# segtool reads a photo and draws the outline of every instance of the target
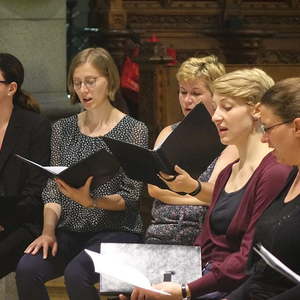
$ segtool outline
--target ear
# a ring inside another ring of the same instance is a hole
[[[259,107],[260,107],[260,103],[256,103],[253,107],[251,113],[252,116],[255,121],[256,121],[260,119],[260,115],[261,115]]]
[[[16,82],[12,82],[9,84],[9,88],[8,93],[11,97],[12,96],[16,93],[17,89],[17,87],[18,87]]]
[[[296,137],[300,138],[300,118],[295,118],[293,122],[295,135]]]

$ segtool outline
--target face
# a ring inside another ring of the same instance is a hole
[[[262,142],[268,143],[269,147],[273,148],[275,150],[273,152],[279,162],[290,165],[294,165],[299,164],[299,156],[298,152],[294,149],[298,149],[295,138],[293,132],[293,128],[292,123],[286,123],[282,124],[283,120],[278,116],[274,114],[273,110],[269,107],[264,105],[260,105],[259,109],[260,113],[261,122],[267,129],[262,138]],[[277,124],[279,125],[271,128],[270,127]]]
[[[183,115],[186,116],[195,106],[201,102],[203,103],[210,114],[214,113],[213,112],[212,100],[212,96],[203,79],[196,79],[195,80],[179,81],[179,100]]]
[[[216,109],[212,117],[212,119],[216,126],[220,137],[221,142],[226,145],[234,145],[245,144],[245,142],[253,131],[254,127],[254,122],[253,118],[251,114],[251,107],[242,100],[237,100],[227,97],[222,96],[214,93],[213,99]]]
[[[10,89],[10,85],[12,84],[8,84],[4,82],[1,81],[5,81],[5,79],[1,71],[0,72],[0,100],[2,103],[6,100],[9,99],[11,100],[13,96],[13,93],[11,93]]]
[[[86,110],[90,110],[100,106],[109,102],[108,95],[108,82],[106,78],[93,66],[89,63],[84,63],[76,68],[73,75],[73,86],[76,93],[81,103]]]

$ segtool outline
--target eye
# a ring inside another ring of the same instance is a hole
[[[201,96],[203,94],[199,93],[192,93],[192,96],[197,97]]]
[[[226,105],[223,106],[223,107],[225,111],[230,111],[232,108],[232,106]]]
[[[82,82],[77,80],[73,81],[73,83],[74,87],[78,87],[76,88],[81,87]]]
[[[179,93],[183,95],[186,95],[188,93],[185,91],[180,90]]]

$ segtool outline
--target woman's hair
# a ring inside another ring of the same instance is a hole
[[[212,83],[212,87],[213,93],[232,98],[236,98],[244,100],[245,102],[255,104],[261,101],[261,99],[265,92],[274,85],[273,79],[260,69],[256,68],[250,69],[243,69],[231,72],[224,75],[218,78]]]
[[[291,121],[300,116],[300,77],[296,78],[289,78],[279,81],[264,94],[261,100],[261,104],[265,105],[271,108],[275,114],[285,121]]]
[[[38,103],[28,94],[24,92],[21,88],[22,84],[24,80],[24,70],[23,66],[19,60],[14,56],[8,53],[0,53],[0,71],[5,80],[8,84],[14,82],[17,84],[17,89],[13,97],[13,104],[21,107],[25,109],[33,111],[38,112],[40,111]]]
[[[68,79],[68,88],[71,95],[71,103],[75,104],[80,101],[74,89],[73,84],[73,76],[76,68],[85,63],[89,63],[95,68],[99,71],[99,73],[106,77],[108,84],[108,97],[110,101],[115,101],[115,95],[120,86],[120,82],[119,73],[113,59],[109,53],[105,49],[101,48],[88,48],[78,53],[74,58],[73,58],[69,68]]]
[[[200,58],[196,57],[191,57],[182,63],[176,75],[177,81],[183,81],[199,79],[203,79],[207,84],[208,89],[211,91],[210,84],[212,82],[217,78],[225,74],[225,68],[223,64],[219,62],[217,57],[213,55]]]

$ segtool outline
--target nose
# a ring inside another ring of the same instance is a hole
[[[216,108],[211,118],[214,123],[216,123],[216,124],[221,122],[222,121],[222,117],[220,113],[219,113],[217,108]]]
[[[83,91],[88,91],[88,89],[85,83],[83,82],[82,82],[80,87],[79,90],[81,92],[83,88]]]
[[[193,103],[193,96],[189,93],[188,93],[184,96],[184,100],[185,102],[190,104]]]

